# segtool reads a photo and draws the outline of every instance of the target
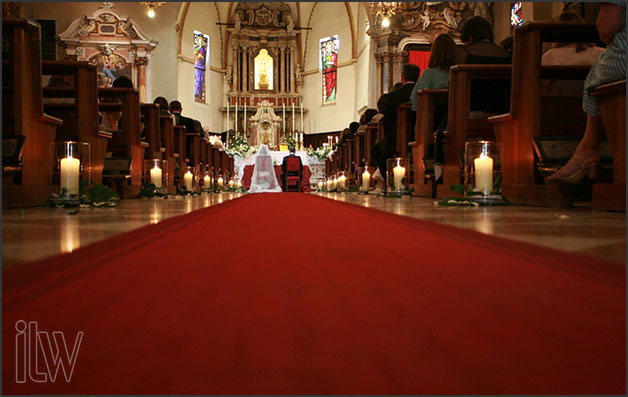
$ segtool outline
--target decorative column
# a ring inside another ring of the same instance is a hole
[[[392,75],[391,74],[391,57],[388,52],[383,54],[382,77],[382,93],[389,93],[392,85],[391,82]]]
[[[242,59],[243,65],[243,81],[242,79],[243,87],[243,92],[248,93],[249,89],[249,47],[250,46],[247,45],[243,46],[243,55],[242,53],[243,61]]]
[[[135,62],[138,69],[138,86],[140,101],[142,103],[146,102],[146,89],[147,85],[146,76],[146,66],[148,63],[148,57],[136,57]]]
[[[285,81],[286,71],[285,64],[286,66],[285,57],[285,47],[281,47],[280,49],[279,58],[279,62],[281,66],[280,86],[278,88],[278,92],[283,93],[286,91],[285,88]]]
[[[294,79],[295,63],[295,47],[292,43],[290,46],[290,59],[288,72],[290,77],[290,93],[295,93],[295,83]]]
[[[394,73],[395,78],[395,82],[400,82],[401,80],[402,72],[404,64],[404,60],[403,53],[402,51],[396,51],[394,55],[395,75]]]
[[[237,43],[233,45],[233,72],[232,77],[233,75],[233,80],[232,91],[234,92],[238,92],[238,75],[239,71],[238,50],[238,45]]]
[[[383,73],[382,68],[383,60],[383,56],[379,54],[375,54],[376,66],[376,74],[378,83],[377,86],[377,91],[378,89],[377,95],[378,99],[383,93]]]

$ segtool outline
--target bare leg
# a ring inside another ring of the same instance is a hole
[[[605,134],[601,117],[588,115],[585,133],[574,154],[567,164],[557,171],[558,176],[563,177],[571,175],[579,170],[583,165],[587,165],[595,162],[599,162],[599,155],[598,151],[600,142]]]

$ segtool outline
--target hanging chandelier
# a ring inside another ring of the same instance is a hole
[[[370,2],[369,6],[371,14],[382,17],[382,26],[387,27],[390,25],[390,18],[392,17],[401,11],[401,6],[402,2]]]
[[[137,2],[138,4],[143,5],[148,7],[147,14],[148,18],[154,18],[156,8],[157,8],[167,3],[165,2]]]

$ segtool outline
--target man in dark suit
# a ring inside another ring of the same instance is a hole
[[[197,130],[197,125],[194,119],[186,117],[181,114],[182,110],[182,105],[179,101],[175,100],[171,101],[169,105],[170,111],[175,117],[175,125],[180,126],[184,126],[187,133],[196,133],[202,136],[202,129]],[[191,147],[193,141],[191,136],[186,136],[186,157],[190,159],[191,151]]]
[[[414,64],[406,64],[402,71],[402,87],[387,94],[386,100],[384,106],[383,112],[384,116],[383,120],[384,138],[375,145],[371,152],[372,158],[381,175],[374,174],[374,177],[379,180],[381,189],[381,181],[385,182],[386,176],[386,160],[393,157],[397,149],[396,145],[397,141],[397,112],[400,105],[406,103],[410,102],[410,95],[413,88],[420,75],[420,68]],[[414,115],[413,119],[417,116],[413,111]]]
[[[201,131],[197,131],[196,126],[194,122],[194,119],[186,117],[182,115],[182,104],[178,101],[174,101],[170,102],[169,107],[170,107],[170,111],[175,117],[176,125],[185,126],[188,133],[195,132],[199,133],[199,136]]]
[[[284,157],[282,164],[282,180],[284,188],[284,192],[287,187],[286,181],[287,183],[287,176],[297,176],[302,174],[303,168],[302,162],[300,157],[295,155],[296,149],[294,146],[290,146],[289,149],[290,154]],[[293,171],[287,171],[288,162],[290,158],[294,158],[298,159],[299,165],[299,172]],[[299,181],[298,187],[300,191],[300,185],[301,181]]]

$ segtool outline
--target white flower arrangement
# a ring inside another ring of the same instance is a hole
[[[329,147],[318,147],[320,148],[312,149],[308,149],[307,154],[308,156],[316,158],[319,161],[325,161],[325,159],[332,159],[333,154],[333,150]]]

